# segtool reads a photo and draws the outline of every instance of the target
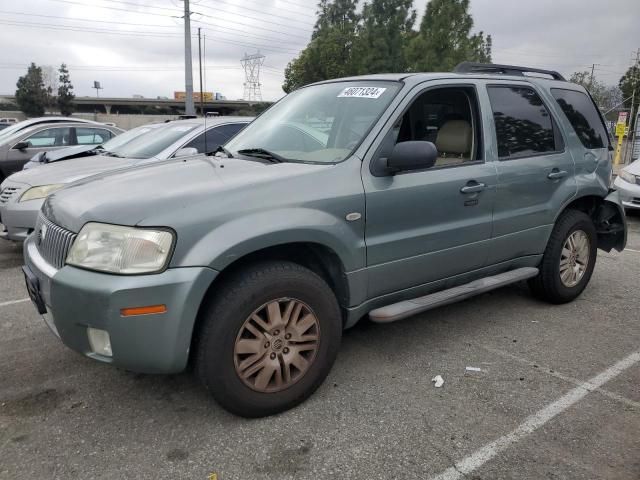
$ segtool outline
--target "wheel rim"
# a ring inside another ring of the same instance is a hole
[[[585,274],[588,266],[590,254],[590,243],[587,234],[581,230],[576,230],[569,235],[565,241],[562,250],[559,273],[562,283],[567,287],[574,287],[579,283]]]
[[[290,387],[304,376],[315,359],[320,339],[320,327],[317,317],[311,308],[300,300],[289,298],[281,298],[269,302],[256,309],[244,322],[236,338],[234,349],[234,361],[236,373],[243,383],[253,390],[264,393],[278,392]]]

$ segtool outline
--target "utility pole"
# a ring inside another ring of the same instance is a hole
[[[596,64],[592,64],[591,74],[590,77],[589,86],[591,87],[593,86],[594,72],[594,71]]]
[[[191,43],[190,11],[189,0],[184,0],[184,16],[185,38],[185,89],[186,93],[185,102],[185,115],[195,115],[195,110],[193,96],[192,60]]]
[[[202,57],[202,46],[201,29],[202,28],[198,27],[198,44],[199,66],[199,76],[200,98],[200,108],[202,116],[205,116],[204,108],[203,85],[203,80]],[[205,145],[206,148],[206,142]]]

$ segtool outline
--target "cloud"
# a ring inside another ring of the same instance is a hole
[[[0,4],[0,40],[3,52],[0,61],[0,93],[14,93],[17,78],[25,72],[28,63],[57,66],[63,62],[68,63],[77,96],[93,95],[93,79],[102,82],[104,96],[172,96],[174,90],[184,90],[184,48],[182,2],[178,0],[155,2],[148,0],[24,0]],[[637,20],[640,16],[640,3],[636,0],[617,0],[613,6],[598,0],[543,0],[529,1],[497,0],[471,0],[476,29],[493,35],[495,62],[554,68],[567,75],[576,70],[587,70],[596,62],[596,76],[607,83],[616,83],[629,65],[632,51],[638,47]],[[239,59],[246,53],[254,53],[259,49],[266,56],[261,80],[263,97],[272,100],[281,97],[284,67],[308,42],[314,24],[316,0],[192,0],[192,33],[196,35],[198,26],[206,38],[206,90],[220,92],[232,99],[243,97],[244,75]],[[198,89],[197,37],[192,37],[194,89]],[[415,0],[420,17],[428,0]]]

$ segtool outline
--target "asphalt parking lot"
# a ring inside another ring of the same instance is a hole
[[[50,332],[28,301],[20,272],[21,248],[0,241],[0,479],[161,479],[166,478],[217,479],[455,479],[640,479],[640,216],[630,216],[628,250],[622,253],[600,254],[592,281],[580,299],[564,306],[550,306],[531,298],[525,285],[517,285],[386,326],[363,322],[344,335],[341,353],[327,381],[311,399],[292,411],[265,419],[247,420],[231,416],[215,404],[189,373],[173,376],[150,376],[124,372],[97,363],[68,350]],[[431,378],[440,374],[446,383],[436,389]],[[467,366],[478,367],[481,372],[464,372]]]

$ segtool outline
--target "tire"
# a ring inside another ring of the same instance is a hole
[[[576,210],[567,210],[561,214],[554,227],[544,253],[540,267],[540,273],[528,282],[533,294],[541,299],[554,304],[562,304],[572,301],[580,295],[589,282],[595,266],[597,254],[597,233],[592,220],[587,214]],[[588,243],[588,253],[585,254],[583,249],[577,248],[582,253],[572,263],[577,266],[572,268],[571,257],[565,254],[573,250],[566,250],[563,255],[563,248],[570,237],[579,243],[585,239]],[[584,263],[585,258],[589,260],[582,274],[576,273]],[[561,273],[561,260],[563,264],[563,270]],[[569,272],[567,273],[567,263]]]
[[[221,406],[234,414],[245,417],[263,417],[281,412],[300,404],[316,390],[328,375],[338,353],[342,332],[342,318],[336,297],[325,281],[313,272],[295,263],[270,261],[256,264],[233,274],[225,280],[203,311],[202,324],[197,344],[195,368],[200,380]],[[255,323],[254,314],[258,317],[261,323]],[[254,376],[249,375],[262,366]]]

